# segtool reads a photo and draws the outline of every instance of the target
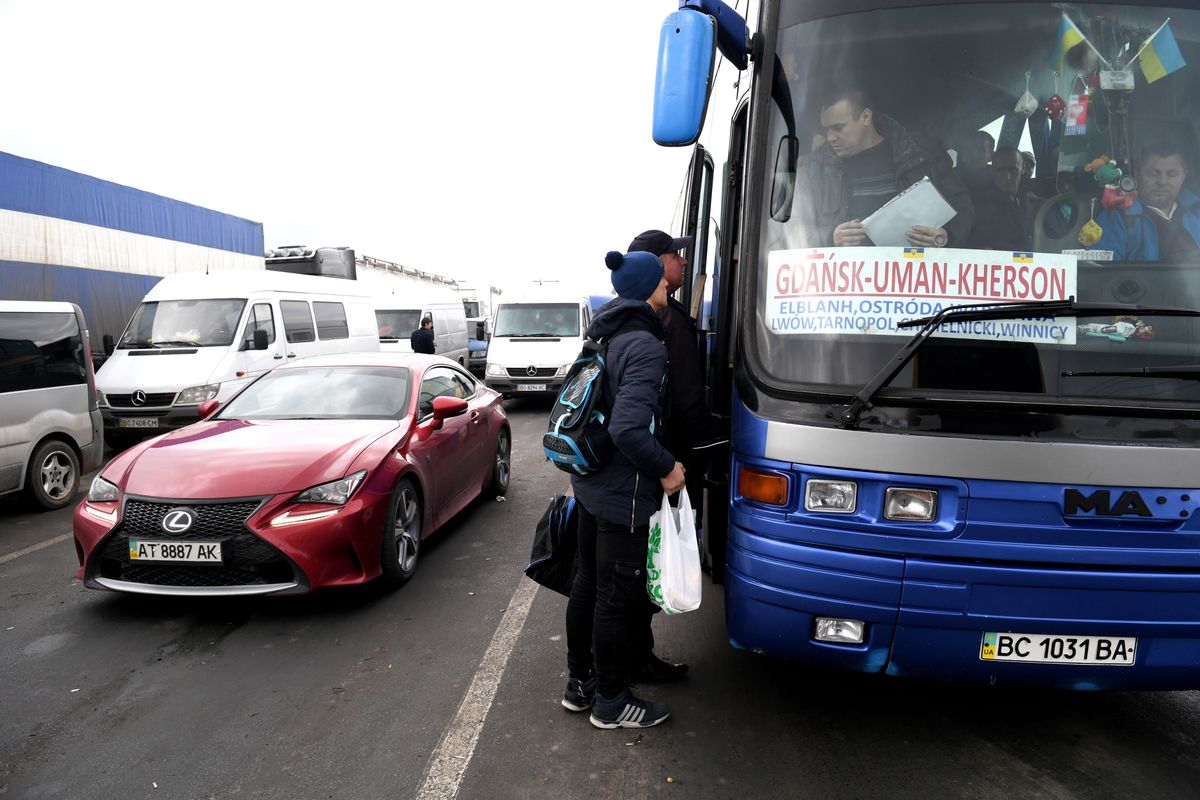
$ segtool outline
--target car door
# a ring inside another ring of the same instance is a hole
[[[436,500],[434,506],[434,514],[439,523],[455,513],[471,499],[466,490],[477,470],[473,465],[472,429],[478,426],[472,424],[471,411],[469,407],[467,413],[444,420],[441,430],[431,432],[424,444],[428,467],[434,476]],[[418,422],[431,418],[433,400],[440,396],[458,397],[461,393],[461,387],[450,368],[437,367],[427,371],[422,380],[418,402]]]
[[[490,433],[491,423],[490,397],[485,393],[480,393],[478,382],[471,376],[459,370],[452,370],[458,396],[468,401],[468,410],[466,415],[470,422],[469,438],[471,486],[482,485],[482,479],[490,474],[492,466],[494,439]]]

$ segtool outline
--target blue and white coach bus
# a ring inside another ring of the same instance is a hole
[[[683,302],[701,309],[713,409],[729,420],[732,453],[711,471],[704,529],[706,557],[725,587],[728,636],[740,648],[859,671],[968,681],[1087,689],[1200,688],[1200,4],[941,2],[930,0],[761,0],[748,19],[718,0],[684,0],[662,25],[654,114],[655,141],[694,148],[681,233],[696,235]]]

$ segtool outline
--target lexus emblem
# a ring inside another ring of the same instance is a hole
[[[146,393],[140,389],[133,392],[131,396],[131,403],[135,406],[140,406],[144,405],[147,399]]]
[[[527,375],[531,377],[536,376],[537,372],[537,368],[534,366],[529,366],[526,371]]]
[[[168,511],[162,520],[161,526],[164,531],[174,534],[181,534],[186,532],[191,529],[195,521],[195,516],[191,510],[184,508],[178,508]]]

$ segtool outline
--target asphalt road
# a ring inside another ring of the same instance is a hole
[[[692,663],[686,682],[645,692],[673,711],[666,725],[644,731],[599,731],[558,705],[564,678],[563,599],[522,578],[534,524],[552,493],[566,488],[567,480],[541,459],[538,439],[547,408],[511,401],[515,440],[513,483],[506,501],[482,500],[425,546],[415,579],[393,595],[364,590],[321,592],[299,598],[157,599],[92,592],[77,584],[68,510],[43,515],[12,499],[0,503],[0,796],[19,798],[407,798],[589,798],[593,797],[794,798],[1194,798],[1200,795],[1200,692],[1095,694],[986,689],[817,671],[732,649],[725,639],[720,588],[708,585],[701,611],[655,622],[660,652]]]

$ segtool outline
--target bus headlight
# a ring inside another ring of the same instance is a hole
[[[937,492],[933,490],[891,487],[886,490],[885,499],[885,518],[891,520],[926,522],[931,521],[935,518],[937,511]]]
[[[854,481],[836,480],[821,480],[811,479],[806,482],[805,493],[805,510],[813,512],[850,514],[856,510],[857,490],[857,485]]]
[[[219,390],[220,384],[213,384],[190,387],[185,389],[180,392],[175,401],[177,405],[195,405],[205,401],[216,397]]]

